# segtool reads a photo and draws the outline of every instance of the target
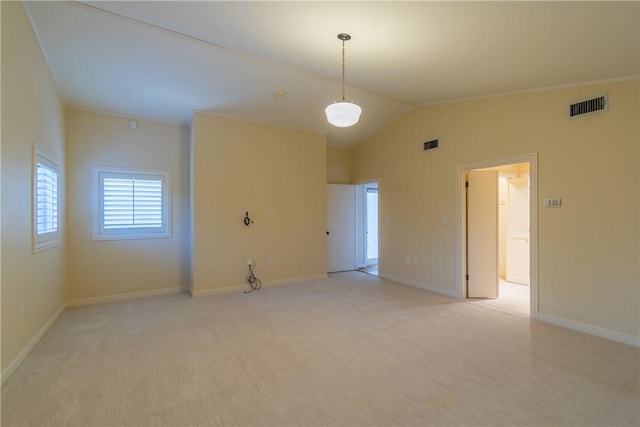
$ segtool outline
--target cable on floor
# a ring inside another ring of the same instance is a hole
[[[262,286],[262,282],[256,277],[254,273],[252,264],[248,264],[249,272],[247,279],[247,280],[251,288],[251,290],[243,292],[246,294],[252,292],[261,288]]]

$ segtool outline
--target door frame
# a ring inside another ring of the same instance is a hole
[[[369,263],[370,258],[368,258],[369,244],[369,229],[368,227],[369,223],[369,219],[368,210],[369,204],[367,200],[367,194],[371,190],[372,192],[375,191],[376,195],[379,196],[379,190],[377,184],[377,182],[372,182],[364,185],[364,228],[364,262],[366,267],[373,265]],[[376,202],[376,208],[379,218],[379,202]],[[376,184],[375,188],[371,187],[367,187],[367,184],[372,184],[374,183]],[[377,265],[379,260],[379,256],[375,258],[375,265]],[[376,251],[379,254],[379,247],[378,243],[376,243]],[[379,219],[378,221],[378,231],[379,229]],[[376,242],[378,241],[378,238],[376,238]]]
[[[380,190],[381,178],[371,178],[369,179],[363,179],[355,181],[356,191],[356,269],[365,268],[367,267],[366,256],[366,230],[365,193],[365,189],[364,188],[366,184],[377,183],[378,195],[380,197]],[[378,196],[378,228],[379,232],[378,239],[378,266],[380,263],[380,226],[381,222],[380,215],[380,199]]]
[[[456,259],[456,278],[458,285],[458,298],[467,299],[466,291],[465,268],[467,262],[466,221],[466,199],[465,178],[467,171],[472,170],[521,163],[529,163],[530,167],[530,201],[529,205],[530,229],[530,317],[538,318],[538,200],[537,177],[538,173],[537,166],[537,152],[461,164],[456,167],[457,183],[457,213],[456,217],[457,239],[457,251],[459,255]]]

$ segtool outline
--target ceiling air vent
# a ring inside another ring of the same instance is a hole
[[[590,99],[577,102],[569,105],[569,117],[572,118],[586,115],[596,113],[596,112],[607,111],[608,107],[608,98],[607,93],[598,97]]]

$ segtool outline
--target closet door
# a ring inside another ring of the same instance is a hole
[[[497,298],[499,290],[498,267],[498,175],[497,171],[477,171],[473,170],[468,173],[467,200],[467,298]]]

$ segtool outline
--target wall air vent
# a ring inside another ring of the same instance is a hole
[[[572,118],[586,115],[596,113],[596,112],[607,111],[608,107],[608,98],[607,94],[605,94],[600,96],[590,99],[577,102],[569,105],[569,117]]]
[[[424,141],[423,147],[424,151],[431,150],[439,147],[439,142],[437,139],[429,141],[425,142]]]

